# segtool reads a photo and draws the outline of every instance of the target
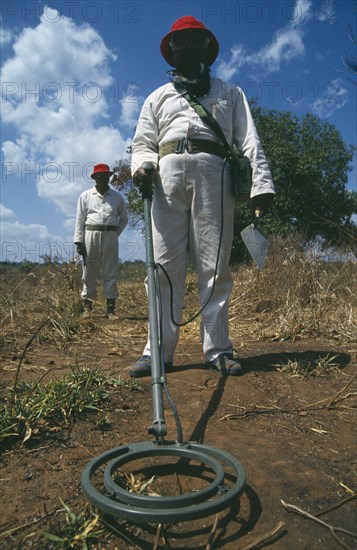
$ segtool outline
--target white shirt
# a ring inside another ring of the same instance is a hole
[[[218,142],[220,141],[215,132],[205,124],[190,104],[180,94],[171,82],[152,92],[145,101],[140,115],[133,142],[132,167],[132,174],[141,166],[144,161],[152,161],[157,167],[159,158],[158,152],[161,145],[166,142],[180,138],[186,138],[208,140]],[[242,90],[237,87],[216,78],[211,78],[211,85],[209,93],[198,99],[213,115],[221,127],[227,139],[228,143],[237,145],[250,160],[253,172],[253,183],[251,197],[261,194],[275,192],[271,174],[250,110],[248,102]]]
[[[74,238],[74,242],[84,242],[85,225],[110,225],[117,226],[117,236],[121,234],[128,222],[128,215],[126,206],[122,195],[118,192],[110,188],[102,196],[95,187],[83,192],[78,199]]]

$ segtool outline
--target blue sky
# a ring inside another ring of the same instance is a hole
[[[336,125],[346,143],[356,145],[356,86],[351,80],[356,78],[345,69],[343,59],[346,54],[351,57],[355,54],[348,29],[356,36],[356,3],[352,0],[289,0],[193,1],[65,1],[3,1],[1,9],[2,80],[1,125],[2,149],[1,202],[1,259],[11,261],[40,261],[41,256],[49,254],[68,260],[73,256],[72,240],[76,205],[79,194],[92,185],[89,175],[94,164],[104,162],[113,166],[116,160],[127,158],[126,149],[130,144],[144,98],[157,87],[167,82],[167,72],[170,68],[162,58],[159,47],[161,40],[176,19],[184,15],[195,15],[214,33],[220,44],[219,56],[212,68],[212,74],[239,85],[249,98],[256,97],[262,107],[293,111],[298,116],[311,112]],[[140,232],[127,228],[120,239],[120,257],[122,261],[144,258],[143,238]],[[356,190],[356,158],[349,180],[349,188]]]

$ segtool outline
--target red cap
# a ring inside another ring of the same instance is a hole
[[[160,49],[163,56],[169,65],[171,65],[170,56],[170,48],[169,44],[171,37],[173,33],[188,29],[205,29],[210,40],[208,47],[208,58],[207,58],[209,66],[212,65],[217,57],[219,50],[219,45],[217,40],[213,33],[208,29],[207,29],[203,23],[192,16],[183,16],[174,22],[169,33],[165,35],[161,42]]]
[[[94,176],[100,173],[109,173],[109,175],[112,175],[113,173],[107,164],[98,164],[94,166],[94,170],[91,176],[92,179],[96,179],[95,178]]]

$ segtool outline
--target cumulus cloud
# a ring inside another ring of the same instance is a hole
[[[231,49],[230,55],[227,59],[223,59],[218,63],[217,72],[217,76],[225,80],[230,80],[242,66],[248,66],[254,71],[258,71],[266,75],[279,71],[283,63],[290,63],[295,59],[303,56],[305,52],[305,48],[303,40],[305,23],[311,19],[312,15],[312,5],[311,0],[297,0],[295,4],[293,14],[289,23],[275,33],[271,42],[256,52],[249,52],[243,45],[239,44],[234,45]]]
[[[134,129],[137,122],[140,109],[140,103],[139,98],[131,98],[130,101],[125,99],[121,100],[121,111],[120,124],[129,128]]]
[[[124,96],[120,101],[121,109],[120,124],[133,130],[137,122],[140,110],[144,100],[145,99],[137,94],[137,85],[134,83],[129,83],[126,87],[126,92]]]
[[[33,223],[27,224],[21,222],[18,218],[17,214],[11,209],[0,203],[0,226],[1,236],[0,261],[19,262],[28,261],[37,262],[41,262],[45,256],[66,261],[70,261],[77,256],[72,240],[74,228],[75,218],[66,218],[63,224],[67,237],[56,235],[49,231],[46,225]],[[133,230],[127,227],[121,236],[119,244],[119,256],[121,262],[141,260],[145,260],[145,246],[143,232]]]
[[[68,261],[73,255],[73,247],[70,239],[66,244],[62,237],[52,234],[45,225],[32,223],[26,224],[19,221],[18,217],[14,211],[0,203],[1,235],[1,246],[0,255],[1,261],[19,262],[27,260],[35,262],[39,262],[43,256],[60,257]]]
[[[46,7],[38,25],[33,28],[25,28],[15,41],[13,47],[14,55],[4,63],[1,74],[3,95],[2,112],[3,123],[8,125],[18,133],[15,139],[5,141],[2,146],[5,170],[10,167],[10,173],[18,173],[25,165],[27,174],[36,169],[36,183],[39,196],[52,202],[60,212],[69,217],[74,216],[77,195],[90,185],[89,172],[94,163],[103,162],[113,165],[117,159],[126,155],[127,141],[119,131],[110,124],[108,95],[113,82],[109,64],[115,60],[114,54],[108,49],[99,33],[88,24],[76,25],[69,17],[60,16],[56,10]]]
[[[6,207],[1,202],[0,205],[0,219],[2,222],[5,221],[12,221],[16,220],[16,215],[13,210],[10,209]]]

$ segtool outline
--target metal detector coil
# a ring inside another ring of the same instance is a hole
[[[112,449],[93,459],[85,468],[82,475],[82,487],[86,496],[91,503],[108,515],[139,523],[172,523],[202,518],[218,512],[234,504],[245,487],[245,472],[240,462],[228,453],[208,446],[194,443],[188,443],[183,445],[175,443],[165,443],[159,446],[149,440]],[[180,459],[193,460],[203,464],[205,468],[213,472],[215,476],[211,483],[198,491],[176,496],[155,496],[136,494],[126,490],[114,482],[115,472],[124,465],[139,459],[163,456],[172,456]],[[104,479],[101,490],[93,485],[93,479],[98,470],[105,466]],[[228,469],[228,473],[223,470]]]
[[[183,443],[182,432],[177,413],[178,442],[167,442],[164,438],[167,432],[164,415],[163,396],[163,388],[167,393],[165,369],[160,345],[159,302],[156,266],[154,261],[151,218],[151,193],[143,192],[145,229],[146,257],[151,352],[151,378],[153,409],[153,423],[148,429],[148,434],[155,436],[155,441],[145,441],[117,447],[107,451],[89,461],[82,474],[82,489],[89,501],[104,513],[114,517],[119,517],[129,521],[143,523],[170,523],[203,518],[233,505],[243,491],[245,484],[245,472],[240,462],[229,453],[209,446],[192,442]],[[197,490],[175,496],[153,496],[134,493],[125,489],[117,480],[120,469],[126,465],[145,460],[145,466],[152,460],[163,457],[176,457],[178,461],[173,468],[190,468],[190,462],[199,463],[199,474],[205,477],[206,484]],[[154,164],[147,162],[142,167],[149,176],[154,170]]]

